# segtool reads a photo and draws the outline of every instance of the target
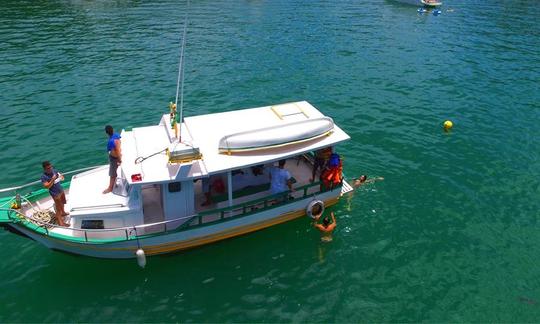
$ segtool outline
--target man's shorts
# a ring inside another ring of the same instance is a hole
[[[112,177],[117,177],[117,171],[119,159],[110,155],[109,156],[109,176]]]

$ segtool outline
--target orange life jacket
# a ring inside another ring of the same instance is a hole
[[[342,171],[342,164],[341,160],[340,160],[338,165],[334,167],[328,169],[323,173],[322,178],[323,183],[325,186],[334,185],[340,184],[343,178]]]

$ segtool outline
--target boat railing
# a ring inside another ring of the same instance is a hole
[[[138,231],[154,226],[164,225],[164,231],[160,232],[169,232],[167,225],[172,223],[186,220],[194,217],[195,215],[186,216],[170,220],[147,224],[132,226],[120,227],[104,229],[89,229],[69,228],[45,222],[27,215],[22,214],[21,212],[15,209],[10,209],[0,208],[0,211],[7,211],[9,214],[14,212],[17,216],[10,216],[11,219],[16,220],[25,220],[30,222],[39,227],[44,229],[46,235],[50,235],[53,228],[57,229],[73,231],[82,235],[76,237],[84,237],[85,242],[91,242],[93,238],[89,238],[89,234],[119,233],[119,232],[123,233],[121,237],[119,235],[116,240],[121,241],[136,239],[146,235],[139,235]],[[103,239],[96,239],[95,242],[103,241]],[[113,239],[106,239],[107,242],[113,241]]]
[[[103,229],[94,229],[68,228],[54,224],[48,223],[24,214],[15,209],[0,208],[0,210],[8,211],[8,216],[14,221],[27,221],[43,229],[45,235],[50,235],[53,229],[58,229],[54,233],[68,239],[84,238],[84,242],[91,243],[108,243],[116,241],[124,241],[138,239],[148,236],[152,236],[174,231],[181,231],[190,228],[208,225],[218,222],[227,221],[238,218],[267,209],[273,208],[292,203],[298,200],[336,189],[342,187],[340,186],[325,188],[321,186],[321,182],[315,182],[294,188],[294,191],[287,191],[277,194],[267,196],[231,206],[202,212],[169,220],[147,224]],[[154,228],[159,226],[163,228],[158,231],[153,230],[148,233],[144,233],[144,229]],[[72,231],[80,234],[76,235],[69,235],[61,234],[64,230]],[[313,193],[309,193],[309,188],[318,187],[320,189]],[[295,194],[301,193],[301,197],[294,197]],[[12,216],[13,211],[17,216]],[[174,226],[173,223],[180,224]],[[195,224],[192,223],[197,220]]]
[[[232,206],[200,212],[191,219],[183,224],[181,225],[185,228],[206,225],[217,222],[239,218],[252,213],[259,212],[265,209],[273,208],[285,205],[312,196],[336,189],[337,188],[341,188],[341,186],[329,187],[324,187],[321,182],[315,182],[294,188],[294,191],[288,191],[252,200]],[[317,191],[309,194],[309,188],[320,187]],[[193,223],[194,219],[198,221],[194,225]],[[301,193],[300,197],[297,193]]]

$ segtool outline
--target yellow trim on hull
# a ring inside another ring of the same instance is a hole
[[[242,235],[292,220],[300,217],[306,214],[304,209],[286,213],[276,218],[261,222],[241,227],[231,229],[183,242],[172,242],[158,245],[148,246],[143,246],[146,255],[154,255],[183,250],[192,248],[233,237]],[[90,244],[79,244],[56,239],[48,236],[44,236],[45,238],[57,241],[62,245],[66,245],[81,249],[87,249],[99,251],[132,251],[134,254],[138,247],[126,248],[112,248],[102,247],[98,245]],[[325,206],[331,206],[337,203],[340,197],[336,197],[325,201]]]
[[[222,232],[180,243],[174,242],[156,246],[146,246],[144,249],[147,255],[159,254],[192,248],[233,237],[242,235],[269,227],[295,219],[300,217],[306,215],[305,210],[299,210],[297,211],[287,213],[282,216],[263,222],[228,230]],[[338,202],[339,198],[335,198],[324,203],[327,206],[332,206]]]

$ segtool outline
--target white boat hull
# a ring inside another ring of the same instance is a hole
[[[424,6],[433,7],[441,6],[442,4],[442,2],[438,1],[432,1],[420,0],[421,2]]]
[[[71,241],[37,233],[19,224],[8,224],[12,227],[49,248],[69,253],[101,258],[135,258],[137,248],[142,248],[148,256],[173,252],[188,249],[248,233],[301,217],[306,217],[306,222],[310,221],[306,216],[306,206],[315,198],[309,197],[292,203],[269,209],[247,216],[236,218],[213,225],[203,226],[176,232],[139,239],[133,239],[108,243],[84,242]],[[316,198],[324,201],[326,206],[336,204],[341,194],[341,186],[333,190],[321,194]]]

